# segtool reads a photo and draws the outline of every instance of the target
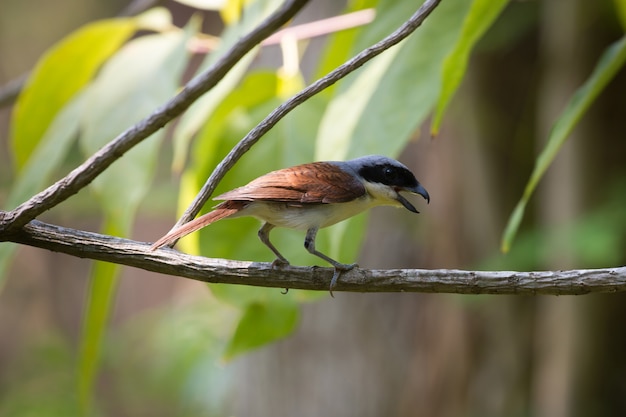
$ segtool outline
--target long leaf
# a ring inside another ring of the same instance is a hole
[[[87,154],[91,154],[128,126],[140,120],[156,107],[174,95],[186,62],[185,45],[190,33],[172,32],[146,36],[129,43],[105,65],[99,77],[86,93],[86,111],[82,121],[84,133],[81,139],[81,145]],[[161,131],[131,150],[119,161],[95,180],[93,185],[105,214],[106,224],[104,233],[115,235],[128,235],[139,203],[148,190],[152,180],[160,138],[164,135]],[[96,263],[93,270],[92,284],[86,310],[79,362],[78,392],[81,407],[84,412],[90,411],[103,341],[112,302],[114,298],[118,267],[104,263]]]
[[[526,206],[537,185],[576,125],[597,97],[614,77],[624,66],[626,62],[626,36],[607,48],[601,57],[589,78],[574,94],[552,128],[546,146],[538,157],[533,171],[521,198],[508,221],[502,240],[501,249],[504,253],[508,252],[520,226]]]
[[[440,93],[441,79],[440,69],[444,59],[453,48],[458,38],[463,20],[469,7],[469,2],[462,0],[447,0],[442,2],[420,28],[407,39],[373,60],[352,76],[344,80],[335,88],[333,97],[324,114],[317,133],[315,160],[341,160],[369,154],[380,154],[395,156],[403,149],[432,109]],[[378,41],[400,25],[418,6],[412,2],[380,1],[374,22],[359,31],[352,53],[358,51]],[[346,262],[352,262],[364,234],[365,218],[359,217],[331,227],[320,236],[322,245],[326,238],[331,250],[329,254]],[[328,50],[335,51],[331,45]]]
[[[180,31],[146,36],[130,42],[104,66],[100,75],[89,89],[86,95],[85,114],[81,122],[83,133],[80,142],[86,155],[91,155],[122,131],[145,117],[157,107],[175,94],[181,74],[186,62],[185,44],[188,37]],[[111,214],[117,211],[125,212],[133,217],[135,208],[148,190],[152,180],[160,140],[163,136],[162,129],[152,137],[135,147],[95,180],[93,184],[105,210]]]
[[[74,95],[89,82],[102,64],[136,29],[135,19],[125,18],[105,20],[88,24],[73,33],[49,50],[41,59],[33,71],[26,86],[18,98],[13,115],[11,137],[12,151],[17,170],[21,170],[58,112]]]
[[[293,331],[298,321],[299,313],[298,305],[285,296],[283,301],[274,300],[270,303],[255,302],[248,305],[225,352],[225,359],[231,359],[236,356],[251,349],[257,348],[270,342],[286,336]]]
[[[499,15],[508,3],[508,0],[474,0],[468,14],[464,19],[462,31],[454,48],[444,61],[442,72],[442,84],[441,91],[433,119],[431,130],[432,135],[437,135],[443,115],[452,97],[458,88],[466,71],[471,51],[474,46]]]
[[[118,278],[118,274],[120,269],[118,265],[98,261],[94,263],[90,279],[89,291],[85,311],[83,317],[83,329],[78,359],[78,365],[77,386],[79,406],[83,415],[89,415],[92,408],[93,398],[93,391],[101,359],[101,352],[113,300],[115,296]]]
[[[188,156],[188,150],[192,138],[198,131],[225,97],[237,86],[254,58],[258,54],[259,47],[251,51],[210,91],[194,103],[181,118],[174,131],[174,153],[172,166],[174,171],[182,170]],[[219,46],[200,67],[197,71],[203,71],[211,67],[216,62],[246,33],[261,22],[268,15],[279,6],[278,0],[267,0],[251,3],[246,9],[242,19],[228,25],[222,34]],[[227,9],[234,4],[231,2],[225,9]]]
[[[43,185],[49,181],[52,174],[62,162],[68,150],[75,140],[78,129],[78,122],[83,103],[81,94],[74,99],[61,110],[19,174],[10,191],[5,204],[6,209],[12,209],[42,189]],[[15,245],[5,244],[0,246],[0,290],[5,282],[6,272],[16,248]]]

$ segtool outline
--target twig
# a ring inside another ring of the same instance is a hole
[[[308,0],[289,0],[251,32],[242,38],[220,59],[210,68],[190,81],[178,95],[143,120],[128,129],[106,145],[65,177],[19,206],[14,210],[0,217],[0,231],[20,228],[42,213],[57,205],[83,188],[126,152],[178,116],[202,95],[218,83],[223,77],[245,54],[289,20],[306,4]]]
[[[386,50],[400,42],[416,30],[437,6],[441,0],[426,0],[413,16],[395,31],[379,42],[366,49],[331,72],[299,92],[274,110],[242,139],[219,164],[208,179],[196,197],[172,229],[176,228],[192,220],[198,214],[224,176],[245,153],[266,133],[287,114],[296,107],[313,96],[340,80]]]
[[[280,44],[283,37],[288,36],[296,40],[310,39],[316,37],[326,35],[364,25],[371,23],[374,19],[376,14],[375,9],[365,9],[349,13],[302,24],[287,27],[278,31],[263,41],[261,45],[267,45]]]
[[[144,243],[32,221],[22,229],[9,233],[0,233],[0,239],[42,248],[79,257],[111,262],[139,268],[150,271],[173,275],[211,283],[224,283],[266,287],[317,290],[327,291],[333,272],[333,268],[301,267],[271,268],[271,264],[206,258],[184,254],[174,250],[162,250],[151,252],[148,245]],[[400,269],[380,270],[355,269],[342,274],[335,291],[368,292],[413,292],[436,293],[479,294],[572,295],[626,291],[626,267],[560,271],[541,271],[533,272]]]

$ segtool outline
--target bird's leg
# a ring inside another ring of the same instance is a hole
[[[356,263],[352,264],[344,264],[337,261],[320,252],[315,249],[315,240],[318,229],[317,227],[308,229],[305,239],[304,245],[308,252],[321,258],[328,262],[334,266],[334,272],[329,288],[331,296],[333,296],[332,291],[336,284],[338,279],[342,272],[348,271],[352,269],[358,265]]]
[[[275,226],[269,223],[265,223],[258,232],[258,237],[277,257],[272,263],[272,267],[285,266],[289,265],[289,261],[276,249],[269,239],[269,233]]]

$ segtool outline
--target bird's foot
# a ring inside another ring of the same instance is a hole
[[[334,271],[333,276],[331,280],[329,290],[330,294],[334,299],[333,291],[341,274],[341,273],[349,271],[358,266],[359,265],[355,263],[351,264],[347,264],[336,263],[334,266]]]
[[[285,259],[277,258],[272,262],[271,266],[274,270],[274,268],[279,268],[288,266],[291,264]]]
[[[276,258],[272,263],[271,265],[272,269],[280,268],[291,265],[290,264],[288,260],[284,259]],[[289,292],[289,288],[285,288],[284,291],[281,291],[281,294],[285,295]]]

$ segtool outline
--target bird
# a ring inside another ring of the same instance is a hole
[[[315,249],[315,241],[318,230],[335,224],[376,206],[386,206],[403,207],[414,213],[420,213],[400,192],[406,192],[422,196],[429,204],[431,196],[405,165],[389,157],[378,155],[370,155],[346,161],[323,161],[307,163],[282,169],[265,174],[240,187],[217,196],[214,200],[222,201],[209,212],[172,230],[152,244],[150,251],[171,245],[184,236],[222,219],[249,216],[257,218],[263,222],[257,237],[277,256],[271,267],[288,266],[289,262],[270,241],[270,231],[276,227],[287,228],[306,231],[304,246],[308,252],[326,261],[335,268],[330,287],[331,294],[341,273],[352,269],[358,265],[341,263]]]

